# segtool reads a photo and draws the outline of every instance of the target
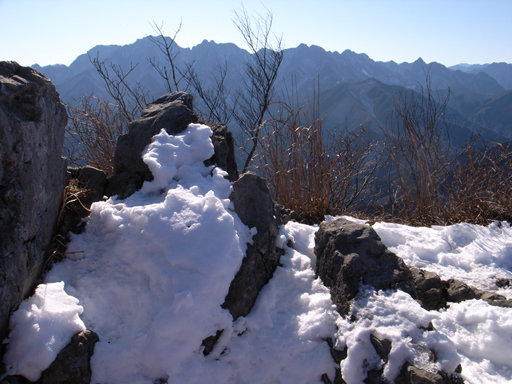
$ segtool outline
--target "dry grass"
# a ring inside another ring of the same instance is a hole
[[[79,108],[68,106],[68,113],[70,117],[70,121],[67,128],[67,140],[73,151],[70,155],[71,162],[80,165],[90,165],[98,169],[106,171],[109,177],[113,174],[114,164],[114,155],[118,137],[122,134],[126,132],[129,122],[115,105],[103,101],[91,96],[82,98]]]
[[[305,102],[301,105],[295,95],[288,96],[288,102],[279,102],[279,116],[265,122],[258,159],[258,170],[268,181],[273,199],[287,208],[296,211],[299,216],[310,221],[321,221],[326,214],[340,214],[351,206],[367,197],[379,162],[373,154],[378,145],[365,138],[365,128],[356,133],[334,134],[325,139],[318,107],[317,93],[315,91],[312,104]]]

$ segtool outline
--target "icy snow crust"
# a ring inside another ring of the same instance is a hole
[[[192,123],[182,135],[170,136],[163,130],[145,150],[144,159],[156,178],[123,202],[114,199],[94,204],[85,233],[74,237],[68,248],[68,259],[54,267],[33,297],[26,300],[12,316],[8,350],[4,358],[9,374],[20,374],[34,381],[69,341],[72,335],[86,326],[100,335],[92,360],[92,383],[153,383],[160,378],[171,383],[320,383],[322,374],[327,373],[332,381],[336,368],[325,339],[333,337],[338,348],[348,347],[348,356],[340,365],[347,384],[362,384],[369,370],[381,368],[383,364],[370,342],[370,334],[392,340],[392,349],[383,374],[390,380],[394,380],[405,360],[431,372],[442,369],[451,374],[460,362],[467,384],[512,382],[512,309],[491,306],[478,299],[452,305],[444,311],[426,311],[404,292],[377,292],[363,285],[351,308],[353,322],[339,317],[331,301],[329,292],[314,274],[314,237],[318,228],[291,222],[281,228],[278,245],[286,251],[274,276],[261,292],[251,313],[233,322],[229,312],[221,308],[230,283],[241,264],[246,247],[257,230],[245,227],[230,207],[231,186],[221,170],[203,166],[203,161],[213,154],[209,127]],[[485,227],[463,224],[447,227],[417,228],[377,222],[374,227],[386,245],[408,263],[440,274],[443,279],[457,278],[482,289],[495,289],[491,282],[497,277],[512,278],[512,230],[507,223]],[[211,354],[205,358],[200,342],[222,329],[223,333]],[[437,362],[429,358],[428,349],[435,351]],[[512,298],[509,290],[503,289],[498,292]]]

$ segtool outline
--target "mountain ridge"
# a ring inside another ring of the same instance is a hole
[[[495,116],[483,118],[484,114],[479,110],[492,99],[512,88],[512,64],[492,64],[479,66],[447,67],[436,62],[426,63],[421,57],[412,63],[381,62],[372,60],[366,53],[357,53],[348,49],[341,52],[328,51],[316,45],[301,44],[295,48],[284,49],[284,57],[276,87],[277,94],[285,94],[293,77],[299,96],[307,98],[318,85],[322,94],[341,84],[354,84],[373,79],[381,83],[401,87],[397,88],[385,88],[391,93],[372,100],[368,99],[356,101],[353,95],[344,94],[345,100],[331,101],[328,108],[324,97],[321,102],[321,115],[329,129],[341,128],[349,118],[355,122],[347,128],[356,129],[361,124],[372,124],[377,127],[386,123],[382,111],[390,108],[390,100],[394,95],[405,94],[410,90],[420,92],[429,86],[437,95],[450,94],[450,111],[470,130],[482,130],[496,133],[496,140],[502,140],[497,136],[512,137],[512,127],[506,123],[508,113],[493,107]],[[90,61],[94,57],[115,64],[127,71],[133,65],[138,65],[130,76],[130,81],[144,85],[154,99],[167,91],[162,80],[147,59],[153,58],[157,61],[164,62],[158,47],[147,36],[127,45],[100,45],[79,56],[69,65],[33,66],[53,81],[65,102],[71,104],[85,95],[93,94],[100,98],[108,98],[103,88],[103,83]],[[180,50],[176,60],[177,66],[183,68],[185,63],[193,63],[198,76],[205,81],[205,86],[214,85],[213,75],[219,66],[227,65],[226,88],[236,90],[243,81],[244,63],[250,56],[248,52],[232,43],[217,43],[205,39],[199,44],[191,48],[182,48],[175,44],[176,52]],[[377,110],[379,117],[373,116],[369,110]],[[426,75],[430,76],[431,83],[427,86]],[[383,92],[383,87],[374,89]],[[346,114],[351,109],[350,116]]]

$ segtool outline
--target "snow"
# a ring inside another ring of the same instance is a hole
[[[460,363],[466,383],[503,383],[512,381],[512,309],[491,306],[480,300],[462,302],[440,311],[426,311],[408,295],[400,291],[377,291],[363,285],[351,308],[351,316],[345,319],[338,315],[330,299],[329,291],[315,275],[314,237],[318,227],[290,222],[281,228],[277,244],[285,251],[273,277],[261,292],[251,313],[234,321],[228,311],[220,308],[256,229],[246,227],[234,212],[228,198],[232,188],[221,169],[204,166],[203,161],[213,154],[209,127],[192,123],[182,135],[170,136],[164,131],[154,137],[142,156],[154,175],[154,180],[144,184],[141,190],[125,200],[114,198],[93,204],[85,233],[73,237],[68,247],[68,258],[54,267],[32,297],[23,302],[11,319],[5,362],[8,374],[20,374],[35,381],[75,333],[87,327],[100,335],[92,359],[93,383],[152,383],[160,379],[171,382],[196,383],[207,381],[213,383],[320,383],[324,372],[333,380],[336,367],[325,339],[332,339],[340,350],[348,345],[348,356],[340,365],[346,383],[362,383],[369,370],[384,367],[384,375],[390,380],[394,380],[405,360],[429,371],[444,370],[451,374]],[[495,278],[512,278],[512,230],[507,223],[495,223],[487,227],[465,224],[443,227],[417,228],[387,223],[376,223],[373,227],[387,246],[409,264],[438,273],[443,279],[456,278],[474,286],[512,297],[511,289],[496,288]],[[388,362],[381,361],[370,341],[370,334],[393,342]],[[204,357],[201,341],[223,330],[212,352]],[[434,350],[437,360],[433,360],[429,350]]]
[[[495,283],[497,278],[512,279],[512,229],[508,223],[500,223],[496,222],[486,227],[468,224],[458,224],[444,227],[438,226],[413,228],[398,224],[384,223],[376,223],[373,227],[386,245],[409,265],[435,272],[443,279],[455,278],[482,290],[492,290],[507,297],[512,298],[512,289],[498,289]]]
[[[85,325],[79,317],[83,310],[78,304],[78,299],[67,294],[64,290],[64,282],[41,284],[37,287],[35,294],[23,302],[18,309],[10,318],[10,335],[5,341],[9,346],[4,358],[8,375],[22,375],[32,381],[36,381],[42,371],[48,368],[62,348],[68,344],[74,334],[85,329]]]

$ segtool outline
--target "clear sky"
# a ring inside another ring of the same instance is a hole
[[[242,3],[249,12],[265,13],[266,6],[274,13],[274,31],[283,36],[287,48],[295,47],[301,43],[319,45],[327,50],[341,52],[346,49],[368,54],[372,59],[382,61],[411,62],[421,57],[427,62],[437,61],[443,64],[507,62],[512,64],[512,0],[289,0],[255,1],[246,0]],[[143,0],[0,0],[0,60],[14,60],[23,65],[69,64],[79,55],[98,45],[127,44],[153,33],[150,22],[164,23],[165,34],[172,35],[182,19],[182,28],[176,42],[183,47],[191,47],[206,39],[219,43],[232,42],[242,47],[243,43],[232,21],[235,10],[240,9],[242,2],[238,0]]]

